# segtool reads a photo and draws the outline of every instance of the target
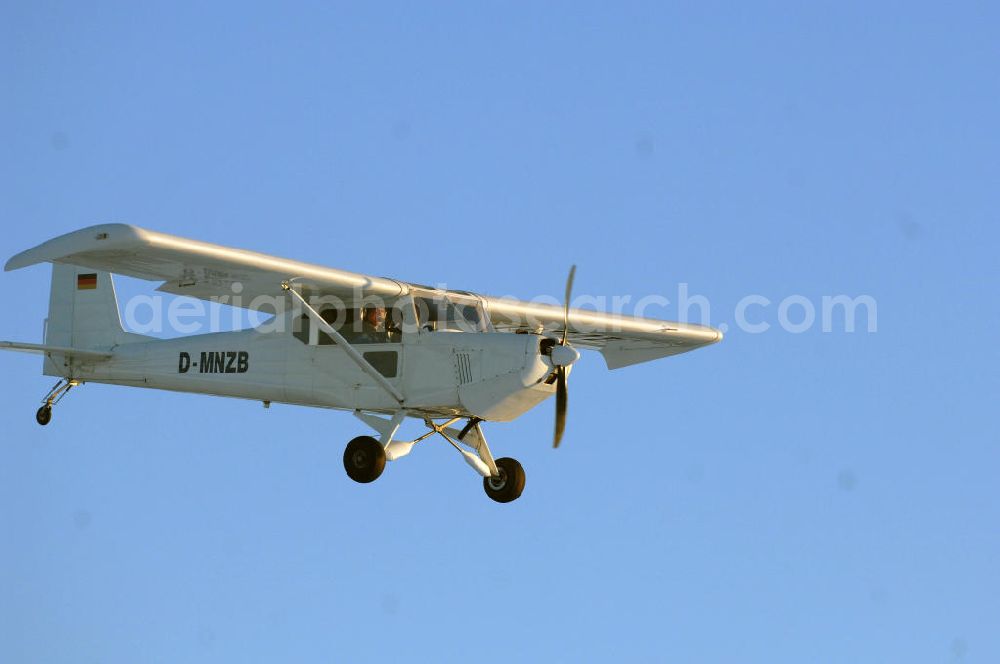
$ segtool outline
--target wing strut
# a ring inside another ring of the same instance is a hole
[[[343,348],[349,358],[363,371],[367,374],[383,389],[402,406],[405,399],[400,391],[393,385],[366,360],[359,351],[352,346],[337,330],[324,320],[318,312],[304,299],[302,295],[292,288],[290,282],[286,281],[281,284],[282,289],[288,292],[300,301],[306,312],[315,324],[334,339],[337,344]]]

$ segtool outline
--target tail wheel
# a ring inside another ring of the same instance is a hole
[[[525,473],[520,463],[516,459],[506,457],[495,460],[499,473],[498,477],[486,477],[483,481],[484,489],[487,495],[493,500],[500,503],[507,503],[517,499],[523,491],[526,479]]]
[[[344,452],[344,467],[349,477],[358,483],[369,483],[377,479],[382,473],[385,467],[386,459],[384,448],[378,441],[369,436],[359,436],[349,442]]]
[[[36,414],[36,420],[39,425],[45,426],[51,421],[52,413],[51,406],[46,404],[39,408]]]

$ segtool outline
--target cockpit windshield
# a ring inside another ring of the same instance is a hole
[[[450,293],[446,295],[418,295],[414,299],[418,323],[421,330],[440,331],[481,332],[487,331],[488,327],[487,319],[483,312],[481,304],[477,298]]]

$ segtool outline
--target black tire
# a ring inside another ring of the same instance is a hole
[[[51,420],[52,415],[52,411],[51,407],[47,405],[41,406],[36,413],[36,420],[38,424],[44,426],[48,424]]]
[[[377,479],[382,473],[385,467],[386,459],[384,448],[378,441],[369,436],[359,436],[349,442],[344,452],[344,467],[349,477],[358,483],[370,483]]]
[[[526,480],[525,473],[520,463],[516,459],[504,457],[496,460],[496,464],[500,474],[499,478],[486,477],[483,481],[484,490],[491,499],[500,503],[507,503],[517,499],[522,494]]]

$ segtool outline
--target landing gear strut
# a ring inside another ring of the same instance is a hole
[[[504,503],[516,500],[522,493],[525,486],[525,473],[520,463],[511,457],[494,460],[479,423],[483,421],[474,417],[460,430],[451,427],[464,418],[454,417],[439,425],[427,417],[424,421],[429,431],[413,440],[407,441],[395,440],[395,435],[406,414],[401,409],[390,419],[356,410],[354,415],[381,434],[378,440],[369,436],[359,436],[349,443],[344,454],[344,466],[350,478],[361,483],[372,482],[382,474],[387,460],[396,460],[408,454],[416,444],[436,434],[444,438],[483,479],[484,489],[488,497],[497,502]]]
[[[80,384],[78,381],[71,379],[62,379],[51,389],[43,400],[43,405],[36,411],[36,422],[40,425],[45,426],[51,421],[52,415],[52,408],[56,404],[74,387]]]

